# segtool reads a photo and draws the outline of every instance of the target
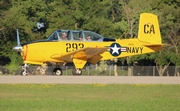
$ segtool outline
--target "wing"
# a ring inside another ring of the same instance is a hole
[[[162,46],[166,46],[170,44],[143,44],[143,46],[150,47],[155,47]]]
[[[83,48],[72,52],[68,52],[64,54],[55,54],[51,56],[52,59],[56,59],[65,61],[70,62],[74,61],[73,60],[73,59],[86,60],[89,62],[94,64],[98,62],[102,57],[100,54],[104,53],[108,48],[106,47],[85,47],[87,48]]]

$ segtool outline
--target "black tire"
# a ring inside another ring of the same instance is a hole
[[[63,75],[62,74],[62,72],[61,68],[56,68],[53,70],[53,74],[59,76]]]
[[[79,77],[82,73],[82,69],[73,69],[72,72],[73,75],[76,76],[78,75]]]
[[[24,70],[22,70],[21,73],[21,75],[25,76],[28,75],[27,69],[26,71]]]

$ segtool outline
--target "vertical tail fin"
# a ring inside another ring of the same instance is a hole
[[[158,19],[156,15],[149,13],[143,13],[140,15],[139,26],[138,35],[138,39],[143,42],[145,42],[153,44],[162,44],[161,36],[159,26]]]

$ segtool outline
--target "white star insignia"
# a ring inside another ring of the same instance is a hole
[[[111,47],[112,51],[113,50],[112,54],[116,53],[119,54],[119,51],[117,51],[121,48],[119,47],[117,47],[115,43],[114,47]]]

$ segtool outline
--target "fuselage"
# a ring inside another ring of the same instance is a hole
[[[61,56],[67,53],[81,49],[87,47],[107,47],[107,51],[101,54],[102,58],[101,60],[106,60],[115,58],[119,58],[123,57],[130,56],[147,53],[154,52],[162,49],[162,47],[161,46],[157,47],[149,47],[143,46],[144,43],[139,41],[136,39],[120,40],[118,39],[114,42],[109,41],[111,42],[105,41],[107,42],[91,41],[47,41],[34,42],[23,45],[23,48],[24,52],[22,55],[23,58],[25,63],[36,64],[42,64],[48,62],[54,62],[58,63],[65,62],[72,62],[72,59],[67,60],[69,61],[64,61],[60,59],[54,59],[51,57],[55,55],[60,57]]]

